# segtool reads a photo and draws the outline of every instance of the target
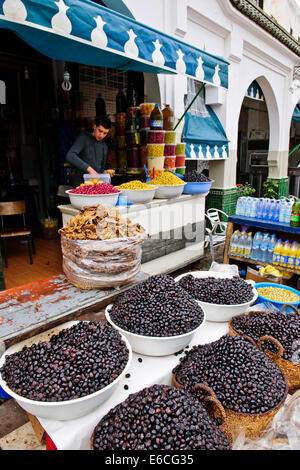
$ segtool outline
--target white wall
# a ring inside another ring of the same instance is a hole
[[[235,176],[236,172],[238,123],[241,108],[246,91],[253,80],[257,80],[264,93],[269,114],[270,134],[269,164],[271,177],[282,178],[287,176],[290,125],[293,110],[300,97],[300,83],[295,83],[292,88],[294,66],[300,63],[300,58],[280,42],[233,7],[229,0],[158,0],[124,0],[133,14],[135,19],[183,40],[210,53],[221,56],[229,61],[229,89],[224,92],[224,103],[212,106],[222,123],[230,141],[230,157],[228,161],[211,162],[210,166],[215,187],[226,188],[235,187]],[[169,103],[173,108],[178,119],[184,110],[183,97],[186,92],[186,81],[185,77],[160,75],[158,79],[161,103]]]

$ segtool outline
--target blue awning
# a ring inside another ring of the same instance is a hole
[[[0,13],[0,28],[5,28],[11,30],[23,40],[41,53],[53,59],[90,65],[143,72],[156,73],[184,74],[198,80],[228,88],[228,62],[221,58],[208,53],[109,9],[87,0],[6,0],[1,2]]]
[[[186,142],[186,158],[194,160],[196,159],[203,160],[223,160],[229,158],[229,142],[224,129],[217,116],[210,106],[205,105],[204,95],[199,95],[194,104],[187,113],[185,117],[185,121],[182,136],[183,141]],[[187,101],[191,102],[197,91],[197,85],[189,80],[188,83],[188,90]]]
[[[294,111],[292,118],[294,121],[299,122],[300,122],[300,104],[297,104]]]

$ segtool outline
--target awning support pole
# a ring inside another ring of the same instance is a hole
[[[191,102],[185,110],[183,114],[173,129],[173,131],[175,131],[182,120],[194,102],[200,94],[204,88],[206,84],[204,82],[201,87]]]
[[[300,147],[300,144],[299,144],[289,153],[289,157],[290,156],[295,152],[298,147]]]

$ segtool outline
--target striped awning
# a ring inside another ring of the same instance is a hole
[[[152,73],[182,74],[213,85],[228,88],[228,62],[224,59],[208,53],[114,11],[87,0],[0,0],[0,28],[5,28],[12,31],[29,45],[48,57],[57,60],[118,69]]]

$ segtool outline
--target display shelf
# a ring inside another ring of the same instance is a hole
[[[266,221],[261,219],[251,218],[234,215],[229,217],[228,221],[237,224],[242,225],[246,225],[264,229],[279,232],[285,232],[295,234],[300,234],[300,227],[293,227],[286,223],[270,221]]]
[[[229,264],[231,260],[248,264],[256,265],[258,264],[264,266],[271,264],[266,262],[256,261],[251,259],[233,256],[229,254],[229,250],[231,237],[235,229],[234,225],[253,227],[270,231],[276,234],[281,233],[289,233],[294,236],[300,234],[300,227],[293,227],[288,224],[278,222],[261,220],[262,219],[251,218],[241,217],[243,216],[232,215],[228,219],[225,244],[224,251],[223,264]],[[274,267],[281,271],[286,271],[299,276],[300,274],[299,270],[274,265]]]
[[[258,265],[267,266],[265,265],[270,265],[270,263],[254,260],[248,258],[244,258],[235,256],[229,254],[228,257],[230,259],[235,260],[240,262],[244,262],[248,264]],[[300,271],[298,270],[293,269],[285,267],[279,265],[275,265],[271,264],[272,266],[280,271],[284,271],[299,275],[300,273]]]

